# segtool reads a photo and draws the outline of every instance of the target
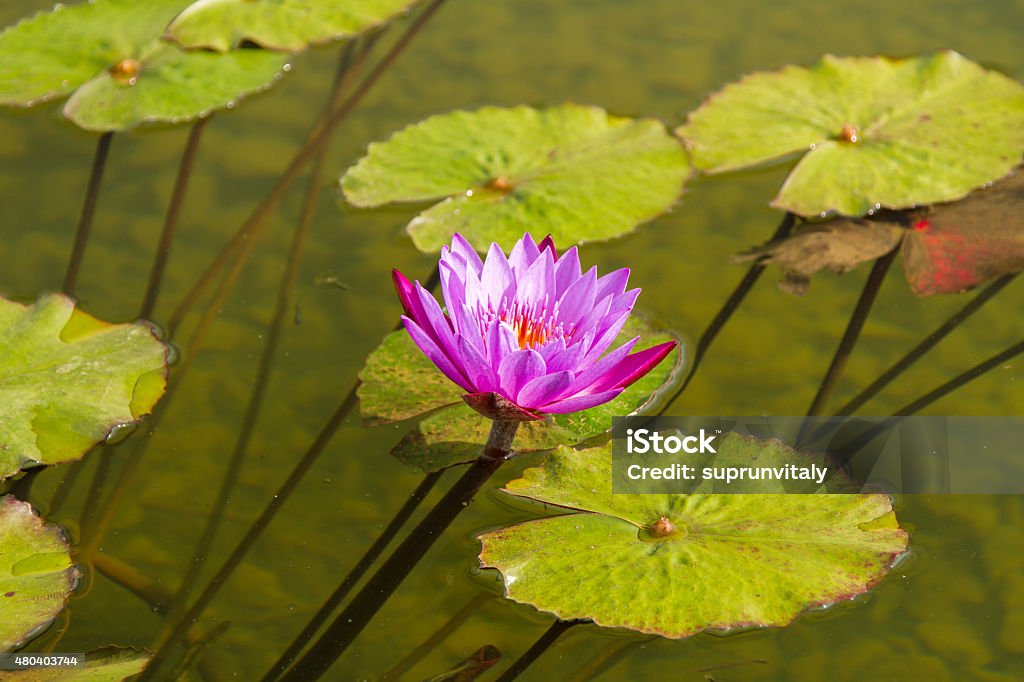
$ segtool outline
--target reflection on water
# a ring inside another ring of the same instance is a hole
[[[415,212],[405,207],[368,212],[347,208],[333,195],[333,182],[369,142],[432,113],[487,104],[586,102],[623,114],[660,116],[673,126],[709,92],[747,71],[815,61],[822,53],[907,55],[947,47],[1024,78],[1024,55],[1017,49],[1024,7],[1010,0],[985,3],[746,1],[681,3],[668,0],[483,3],[451,0],[337,135],[298,287],[296,323],[286,327],[261,421],[203,577],[207,579],[347,392],[362,360],[399,315],[388,275],[392,266],[426,278],[433,258],[416,253],[400,230]],[[1024,500],[1018,497],[906,497],[900,500],[899,516],[913,532],[913,554],[876,591],[857,601],[808,616],[788,629],[683,641],[647,640],[631,646],[603,680],[681,679],[752,680],[882,679],[1009,680],[1023,676]],[[132,488],[102,548],[173,592],[184,570],[230,453],[271,315],[289,234],[301,206],[301,182],[285,202],[157,432],[144,427],[110,451],[115,474],[141,438],[151,438],[139,483]],[[251,679],[266,669],[420,480],[386,454],[403,432],[398,426],[364,430],[352,416],[206,615],[232,625],[204,655],[197,671],[211,679]],[[678,209],[624,239],[586,249],[601,271],[628,265],[643,292],[639,306],[694,339],[741,276],[728,256],[767,238],[779,217],[766,207],[785,170],[771,169],[692,184]],[[862,269],[842,277],[820,276],[802,299],[783,295],[766,277],[716,343],[695,380],[669,414],[794,414],[806,409],[867,272]],[[206,133],[156,321],[160,324],[218,248],[270,186],[321,105],[337,53],[327,47],[297,59],[292,74],[272,91],[212,120]],[[57,106],[26,112],[0,111],[0,292],[27,297],[59,285],[95,139],[60,120]],[[129,320],[137,308],[187,130],[162,128],[117,136],[78,293],[86,310],[104,319]],[[490,494],[478,499],[332,673],[339,681],[377,674],[390,667],[481,591],[499,593],[495,575],[475,573],[476,532],[529,514]],[[872,414],[894,409],[1020,338],[1021,283],[1015,283],[868,408]],[[836,397],[847,399],[962,304],[956,297],[917,300],[896,271],[890,275]],[[58,649],[77,652],[111,644],[146,646],[162,623],[151,607],[102,577],[94,576],[71,608],[71,623]],[[493,598],[408,676],[413,680],[439,674],[490,643],[512,658],[531,644],[550,622],[530,609]],[[999,368],[931,408],[933,414],[1008,414],[1020,410],[1020,361]],[[531,671],[528,679],[565,679],[592,657],[632,636],[574,627]],[[77,536],[84,481],[56,518]],[[3,24],[52,2],[15,0],[0,5]],[[62,474],[60,469],[40,476],[33,501],[44,508]],[[84,482],[100,459],[92,455]]]

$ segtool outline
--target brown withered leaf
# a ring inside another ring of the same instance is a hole
[[[900,220],[902,213],[887,213],[883,219],[835,219],[823,223],[809,224],[792,236],[765,244],[735,256],[731,262],[738,263],[756,260],[762,263],[778,263],[785,271],[779,286],[784,291],[798,295],[806,292],[812,274],[825,268],[841,274],[863,262],[873,260],[888,253],[898,246],[907,231]]]
[[[990,279],[1024,269],[1024,173],[1018,172],[988,188],[977,190],[961,201],[939,205],[915,217],[903,243],[902,256],[905,275],[913,291],[922,296],[963,292]]]

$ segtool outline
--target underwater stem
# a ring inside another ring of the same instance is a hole
[[[443,474],[443,470],[427,474],[379,536],[314,615],[285,651],[262,678],[262,682],[271,682],[283,674],[324,623],[383,552],[433,488]]]
[[[251,252],[252,246],[262,233],[266,218],[282,199],[289,187],[322,146],[328,142],[330,134],[351,112],[418,33],[445,0],[434,0],[416,18],[396,43],[345,101],[328,117],[318,121],[275,185],[206,269],[173,313],[167,323],[168,336],[172,337],[181,322],[223,268],[230,260],[244,261]],[[357,63],[358,67],[369,53],[368,44]],[[377,37],[366,39],[369,45]],[[238,250],[248,244],[248,250]]]
[[[821,414],[835,387],[859,338],[861,332],[888,271],[897,254],[896,249],[878,259],[873,266],[828,369],[820,384],[819,388],[806,413],[809,416],[816,416]]]
[[[590,621],[580,620],[556,620],[528,650],[512,663],[510,667],[498,678],[496,682],[509,682],[513,681],[554,644],[565,631],[575,626]]]
[[[80,268],[83,261],[105,169],[113,132],[106,132],[101,135],[97,142],[85,198],[81,212],[73,246],[62,287],[62,291],[69,296],[73,296]]]
[[[510,455],[512,442],[519,426],[518,422],[494,421],[486,444],[481,454],[447,493],[406,538],[309,650],[281,679],[291,682],[309,682],[319,679],[356,638],[442,534]]]
[[[756,283],[765,269],[765,264],[754,262],[705,330],[698,341],[691,363],[691,369],[679,387],[664,404],[658,415],[663,415],[676,400],[680,397],[696,374],[702,360],[710,346]],[[795,224],[795,215],[787,211],[769,241],[774,241],[787,237]]]
[[[163,276],[170,253],[178,220],[187,190],[203,129],[209,118],[200,118],[192,125],[176,178],[160,238],[151,269],[147,287],[139,314],[141,319],[150,319],[159,294]]]
[[[951,332],[963,323],[1016,277],[1017,273],[1001,276],[987,287],[944,323],[937,328],[855,397],[835,412],[835,416],[847,416],[852,414],[882,390],[935,346]]]

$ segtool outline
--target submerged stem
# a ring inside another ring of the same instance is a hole
[[[314,615],[285,651],[262,678],[262,682],[271,682],[283,674],[328,618],[383,552],[433,488],[443,473],[444,470],[428,473],[379,536]]]
[[[442,534],[510,455],[511,445],[520,423],[509,421],[494,421],[486,444],[481,454],[447,493],[406,538],[309,650],[281,679],[291,682],[311,682],[320,678],[356,638]]]
[[[303,253],[321,186],[319,180],[322,172],[326,146],[318,154],[310,173],[308,186],[300,216],[294,231],[286,267],[280,282],[274,315],[267,326],[265,344],[240,430],[223,476],[221,485],[169,612],[171,621],[180,614],[205,563],[248,451],[248,447],[261,410],[284,323],[291,308]],[[340,86],[350,67],[354,43],[349,43],[342,51],[325,108],[328,112],[333,109],[340,94]],[[158,642],[167,634],[166,630],[156,638]]]
[[[888,271],[898,252],[894,250],[878,259],[872,268],[828,369],[820,384],[819,388],[807,411],[807,416],[816,416],[821,414],[835,387],[860,336],[861,332]]]
[[[191,127],[170,199],[161,235],[152,265],[147,287],[138,316],[143,319],[150,319],[159,294],[163,276],[170,253],[176,228],[190,179],[203,129],[208,119],[200,118]]]
[[[664,404],[658,415],[663,415],[668,408],[680,397],[694,377],[705,355],[713,342],[759,279],[766,266],[762,263],[754,262],[702,334],[694,351],[690,370],[680,386]],[[787,237],[795,224],[795,215],[787,211],[769,241],[773,241]]]
[[[573,627],[589,621],[581,620],[558,620],[552,624],[530,648],[515,661],[511,665],[495,682],[510,682],[516,679],[521,674],[557,641],[564,632]]]
[[[106,132],[101,135],[97,141],[85,198],[81,212],[73,246],[69,259],[62,287],[62,291],[69,296],[74,296],[77,279],[85,253],[89,237],[105,169],[113,132]]]
[[[851,400],[836,411],[834,416],[847,416],[852,414],[882,390],[965,321],[1012,281],[1018,274],[1014,273],[1003,276],[996,280],[930,334],[867,387]]]
[[[416,18],[395,44],[346,100],[329,116],[318,121],[275,185],[206,269],[171,316],[167,324],[168,333],[171,337],[180,323],[220,272],[232,259],[244,261],[251,249],[239,251],[245,246],[254,243],[262,233],[267,216],[278,204],[291,184],[326,142],[330,134],[361,101],[442,4],[445,0],[434,0]]]

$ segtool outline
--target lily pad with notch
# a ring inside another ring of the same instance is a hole
[[[242,97],[269,88],[285,72],[287,65],[284,56],[263,50],[241,50],[222,55],[204,51],[186,51],[161,38],[169,21],[189,3],[185,0],[98,0],[75,5],[63,5],[26,19],[0,33],[0,58],[5,66],[6,77],[0,84],[0,104],[26,107],[70,95],[62,113],[79,127],[100,131],[124,130],[144,122],[176,123],[193,120],[220,109],[233,108]]]
[[[391,453],[404,463],[430,472],[475,459],[487,438],[491,422],[463,402],[461,389],[446,379],[415,345],[404,329],[388,334],[379,347],[370,354],[359,376],[361,384],[358,390],[361,414],[371,424],[385,424],[417,417],[423,418],[396,446]],[[682,343],[671,356],[628,388],[613,401],[573,414],[547,416],[544,420],[521,424],[514,446],[518,452],[545,450],[561,445],[576,445],[607,432],[611,427],[611,417],[638,413],[649,407],[681,378],[684,369]],[[677,338],[668,332],[654,329],[634,314],[627,322],[617,340],[616,346],[638,335],[642,338],[634,349],[640,350]]]
[[[357,207],[375,207],[390,203],[442,200],[419,214],[406,228],[418,250],[434,254],[457,232],[482,251],[493,241],[508,248],[522,235],[524,225],[543,225],[559,246],[608,239],[628,233],[638,225],[669,210],[678,199],[691,170],[683,148],[658,120],[615,117],[596,107],[568,104],[544,109],[486,107],[476,111],[456,111],[434,116],[397,132],[387,141],[370,145],[367,153],[340,181],[347,200]]]
[[[77,582],[78,574],[72,563],[67,542],[58,528],[44,525],[28,503],[20,501],[12,496],[0,497],[0,610],[4,614],[0,621],[0,651],[8,651],[21,644],[53,619],[64,607]]]
[[[563,446],[550,454],[541,467],[530,469],[504,489],[508,494],[565,509],[564,515],[533,520],[481,535],[481,564],[502,572],[507,597],[551,613],[564,620],[589,619],[602,626],[625,628],[679,639],[704,631],[787,625],[808,609],[847,600],[872,589],[886,576],[897,557],[907,549],[908,535],[898,525],[888,497],[880,494],[836,495],[769,494],[612,495],[610,444],[578,451]],[[719,447],[729,447],[730,437],[743,437],[727,433]]]
[[[710,96],[677,131],[689,147],[695,167],[709,173],[719,173],[771,162],[799,158],[771,205],[806,217],[833,213],[856,217],[880,208],[899,209],[959,199],[973,189],[1003,177],[1020,162],[1024,147],[1024,86],[949,50],[931,56],[900,59],[826,56],[812,68],[788,66],[779,71],[752,74]]]
[[[167,349],[144,323],[109,325],[75,309],[74,301],[63,295],[44,295],[30,307],[0,298],[0,479],[16,474],[23,467],[38,464],[56,464],[78,459],[94,445],[106,439],[116,428],[136,422],[151,411],[166,387]]]
[[[175,18],[168,28],[168,36],[187,48],[205,48],[225,52],[245,42],[251,42],[268,49],[298,51],[311,45],[355,36],[382,25],[411,8],[419,0],[355,0],[329,2],[322,0],[198,0],[190,5]]]

